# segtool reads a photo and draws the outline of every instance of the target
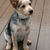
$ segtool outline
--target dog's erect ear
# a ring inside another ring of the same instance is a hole
[[[11,3],[14,8],[17,8],[18,2],[20,0],[10,0]]]

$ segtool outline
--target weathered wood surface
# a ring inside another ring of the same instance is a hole
[[[5,3],[5,0],[1,0],[3,1],[0,0],[0,7]]]
[[[37,40],[39,32],[40,22],[41,22],[42,12],[43,8],[44,0],[37,0],[34,10],[34,13],[32,19],[31,23],[32,21],[31,28],[31,32],[30,36],[32,41],[32,45],[30,50],[36,50]]]
[[[6,0],[5,3],[3,2],[4,3],[3,6],[0,7],[0,35],[2,31],[2,33],[2,35],[0,37],[0,50],[4,50],[5,44],[5,40],[3,35],[3,31],[1,30],[3,30],[8,21],[9,21],[10,17],[14,10],[11,5],[9,1],[10,0]],[[9,6],[8,7],[8,5],[9,5]]]
[[[0,8],[0,19],[2,17],[8,8],[10,3],[9,0],[6,0],[2,5]]]
[[[34,12],[31,19],[31,29],[30,30],[31,30],[29,37],[31,40],[32,41],[32,45],[30,46],[30,50],[49,50],[50,49],[50,40],[49,39],[50,38],[50,34],[49,33],[50,33],[50,30],[49,29],[50,29],[49,25],[50,26],[50,23],[49,22],[50,22],[50,0],[33,0],[33,4],[32,4],[34,9]],[[0,36],[0,50],[4,50],[3,48],[4,48],[5,45],[5,40],[3,35],[4,29],[7,23],[9,20],[13,12],[14,12],[14,10],[13,7],[11,5],[9,0],[6,0],[6,1],[5,0],[0,0],[0,34],[2,35]],[[1,34],[2,33],[2,34]]]
[[[41,27],[40,35],[38,45],[38,50],[50,50],[50,0],[45,0],[45,3],[43,16]]]
[[[0,14],[1,15],[0,22],[0,35],[2,31],[5,26],[9,20],[11,15],[12,14],[14,9],[13,8],[10,3],[8,7],[6,11],[5,9],[5,13],[3,10],[4,14],[2,15]]]

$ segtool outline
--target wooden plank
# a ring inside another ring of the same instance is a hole
[[[2,5],[3,4],[5,3],[5,0],[0,0],[0,8]]]
[[[33,8],[34,9],[37,2],[37,0],[32,0],[32,4]]]
[[[31,22],[32,22],[31,25],[31,32],[30,36],[32,43],[31,47],[30,45],[30,50],[35,50],[36,48],[37,43],[36,45],[37,41],[38,33],[39,31],[40,23],[42,15],[43,6],[44,0],[37,0],[37,2],[34,10],[34,14],[33,14]]]
[[[12,6],[10,5],[12,4],[10,4],[7,10],[4,14],[0,20],[0,34],[1,32],[7,23],[9,21],[10,17],[14,10]],[[0,37],[0,50],[4,50],[5,44],[6,44],[5,41],[3,34],[4,31],[3,31],[1,36]]]
[[[3,35],[3,33],[0,37],[0,50],[4,50],[6,44],[5,39]]]
[[[4,4],[4,6],[3,4],[1,8],[0,6],[0,19],[4,13],[5,13],[7,9],[9,4],[10,4],[9,0],[6,0]]]
[[[6,12],[0,20],[0,34],[6,24],[9,20],[11,15],[12,14],[14,9],[12,8],[11,4],[10,4]]]
[[[40,34],[38,46],[38,50],[50,50],[50,0],[45,0],[45,4],[44,11],[42,24]]]

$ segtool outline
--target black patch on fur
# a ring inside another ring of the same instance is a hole
[[[9,21],[7,29],[7,33],[11,38],[11,30],[10,25],[10,21]]]
[[[18,2],[18,7],[20,7],[22,3],[21,1],[19,4]]]
[[[23,46],[23,42],[24,40],[20,41],[17,41],[18,46],[18,50],[24,50]]]
[[[6,43],[8,43],[8,42],[5,38]]]

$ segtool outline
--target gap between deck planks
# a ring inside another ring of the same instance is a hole
[[[11,15],[12,14],[14,9],[12,8],[11,4],[10,4],[6,12],[2,17],[0,20],[0,34],[6,24],[9,20]]]
[[[37,40],[36,46],[35,50],[37,50],[39,39],[41,28],[43,18],[44,8],[45,4],[45,0],[44,0],[43,5],[42,14],[40,23],[38,35]]]
[[[45,4],[43,17],[41,28],[39,40],[38,46],[38,50],[50,50],[50,0],[45,0]]]
[[[35,12],[32,18],[32,26],[31,31],[32,29],[30,36],[31,34],[32,45],[30,50],[36,50],[37,41],[39,30],[41,20],[42,16],[42,12],[43,8],[44,0],[37,0],[37,1],[35,8],[34,12],[35,10]]]
[[[36,45],[38,34],[40,23],[42,14],[43,4],[44,0],[37,0],[37,3],[36,3],[34,11],[35,11],[34,16],[33,14],[32,19],[31,23],[32,21],[31,26],[31,32],[30,37],[32,41],[32,45],[30,46],[30,50],[35,50],[36,46]],[[9,14],[11,15],[11,12],[9,10],[13,11],[9,8],[11,8],[11,5],[3,16],[3,19],[2,17],[0,21],[1,21],[0,25],[1,24],[0,28],[3,28],[1,29],[0,30],[1,32],[7,22],[8,20],[8,18],[10,17]],[[34,1],[35,1],[36,0],[34,0]],[[33,2],[33,4],[34,4],[34,3]],[[7,16],[7,14],[8,14],[8,15]],[[6,16],[6,17],[5,18],[5,16]],[[3,20],[3,21],[2,22],[2,20]],[[2,25],[3,25],[3,26],[2,27]],[[4,43],[4,42],[3,41],[3,43]],[[2,47],[1,46],[1,48],[2,48]],[[8,17],[8,16],[9,16],[9,17]]]
[[[0,34],[1,32],[9,20],[11,15],[12,14],[14,10],[12,6],[11,7],[11,3],[7,9],[7,12],[6,10],[4,14],[0,19]],[[5,45],[5,40],[3,34],[0,36],[0,50],[5,50],[3,49]],[[2,31],[2,33],[3,33],[3,32]]]

